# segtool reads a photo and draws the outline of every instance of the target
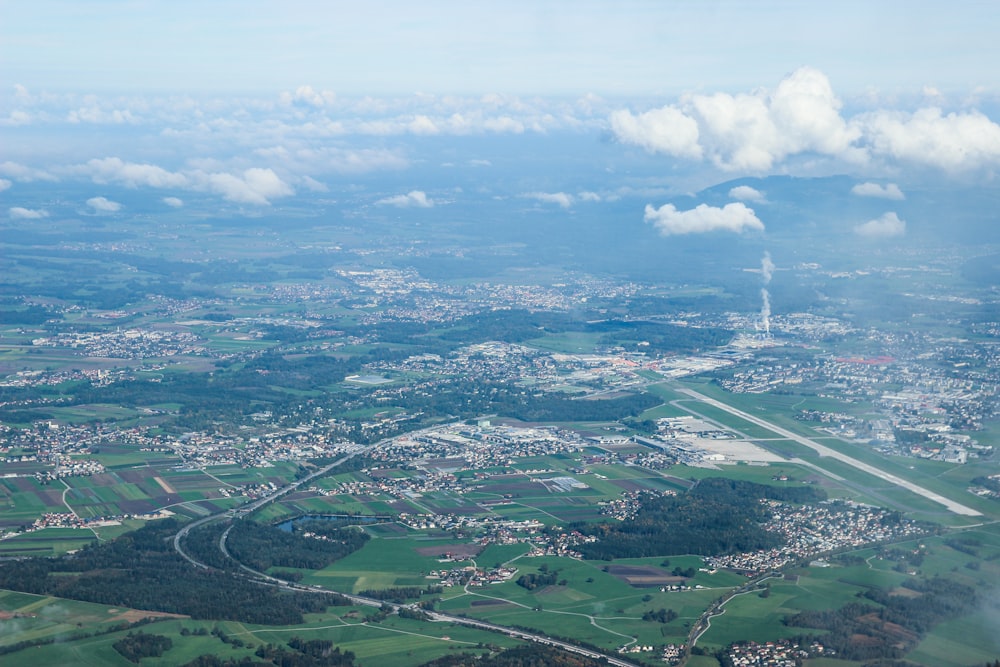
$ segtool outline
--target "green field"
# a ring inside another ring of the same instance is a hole
[[[391,616],[379,622],[366,621],[372,608],[333,607],[328,613],[308,615],[304,624],[290,627],[255,626],[232,622],[198,621],[166,618],[140,627],[143,632],[166,636],[172,640],[172,647],[160,658],[145,658],[141,664],[165,667],[187,663],[204,653],[229,658],[254,657],[253,651],[264,643],[282,644],[292,637],[330,640],[343,651],[354,651],[360,664],[400,667],[421,663],[458,651],[473,651],[483,643],[507,647],[519,643],[500,635],[449,624],[428,624]],[[126,630],[110,631],[122,623],[138,621],[145,613],[63,599],[0,591],[0,648],[18,641],[56,642],[28,648],[1,656],[2,664],[14,666],[131,665],[111,645],[126,634]],[[200,629],[209,632],[216,628],[245,643],[242,648],[227,645],[211,634],[190,634]]]

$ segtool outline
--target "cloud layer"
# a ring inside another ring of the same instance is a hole
[[[854,195],[892,200],[904,199],[901,187],[886,180],[902,181],[907,169],[938,171],[954,178],[987,180],[1000,170],[1000,125],[974,106],[992,94],[974,91],[958,101],[929,88],[906,103],[877,95],[842,103],[825,72],[802,66],[769,88],[738,93],[698,91],[649,108],[626,109],[623,103],[589,94],[573,99],[523,98],[511,95],[460,96],[423,94],[383,98],[349,97],[308,82],[259,97],[115,96],[38,92],[16,85],[12,95],[0,96],[0,143],[6,151],[0,166],[0,191],[28,182],[85,179],[97,184],[160,190],[155,196],[170,207],[187,193],[202,193],[241,205],[266,206],[296,194],[336,190],[338,181],[430,164],[492,165],[499,174],[507,165],[501,155],[489,153],[489,137],[527,135],[547,148],[571,146],[573,158],[604,160],[608,150],[619,163],[604,162],[607,176],[604,181],[555,181],[544,191],[525,193],[532,185],[516,185],[502,195],[523,197],[565,209],[643,192],[643,185],[627,176],[636,152],[596,143],[595,136],[610,133],[617,141],[654,155],[676,157],[675,174],[683,178],[685,166],[702,181],[717,169],[729,174],[854,174],[858,180]],[[746,185],[732,188],[728,197],[737,202],[767,204],[766,195]],[[470,152],[444,156],[438,149],[454,137],[469,137]],[[383,205],[427,207],[407,194]],[[95,155],[94,125],[100,125],[101,151]],[[687,185],[671,184],[675,193]]]

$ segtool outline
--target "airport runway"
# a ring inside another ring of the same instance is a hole
[[[955,514],[970,516],[982,516],[981,512],[952,500],[932,491],[861,461],[800,435],[688,388],[674,385],[671,389],[739,417],[812,449],[821,455],[835,459],[942,505]]]

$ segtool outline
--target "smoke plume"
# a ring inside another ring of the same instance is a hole
[[[762,306],[760,314],[765,336],[770,334],[770,317],[771,313],[770,300],[770,296],[768,291],[765,287],[761,289]]]
[[[769,284],[771,280],[775,266],[771,259],[769,252],[765,252],[762,258],[761,265],[761,270],[765,286]]]
[[[766,287],[771,281],[775,266],[771,259],[769,252],[765,252],[761,261],[761,272],[763,279],[764,286],[761,290],[762,308],[761,306],[760,317],[765,336],[770,334],[770,317],[771,313],[770,296],[769,292]]]

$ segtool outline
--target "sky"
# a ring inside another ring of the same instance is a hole
[[[844,94],[857,95],[871,88],[895,93],[930,86],[946,91],[996,85],[993,67],[1000,59],[1000,13],[993,2],[876,1],[804,2],[797,0],[725,1],[627,0],[620,2],[587,0],[425,1],[215,0],[209,2],[185,0],[3,0],[0,4],[0,83],[6,89],[15,84],[61,92],[261,93],[307,85],[348,95],[431,93],[438,94],[655,95],[712,89],[734,92],[774,81],[803,64],[825,71]]]
[[[428,169],[455,166],[440,158],[445,143],[465,141],[466,163],[486,176],[494,155],[472,154],[476,139],[502,138],[520,142],[522,153],[553,150],[552,136],[572,134],[579,155],[595,155],[593,179],[512,194],[558,211],[607,201],[649,185],[621,175],[640,162],[663,173],[650,187],[668,191],[748,176],[852,174],[862,188],[853,195],[901,202],[913,177],[992,184],[1000,167],[1000,87],[994,66],[1000,61],[1000,14],[994,2],[812,2],[768,0],[757,2],[598,1],[416,2],[110,0],[0,0],[0,194],[10,219],[46,220],[50,211],[18,199],[22,184],[88,182],[94,189],[78,206],[95,213],[124,216],[129,210],[107,196],[105,185],[143,190],[173,210],[195,195],[249,208],[268,207],[301,194],[329,192],[335,183],[374,174],[412,174],[398,191],[373,193],[371,206],[424,209],[446,204],[452,196],[427,181]],[[759,229],[751,207],[767,205],[765,195],[740,191],[729,208],[688,213],[651,200],[644,218],[667,232]],[[879,218],[861,234],[899,234],[898,220]]]

